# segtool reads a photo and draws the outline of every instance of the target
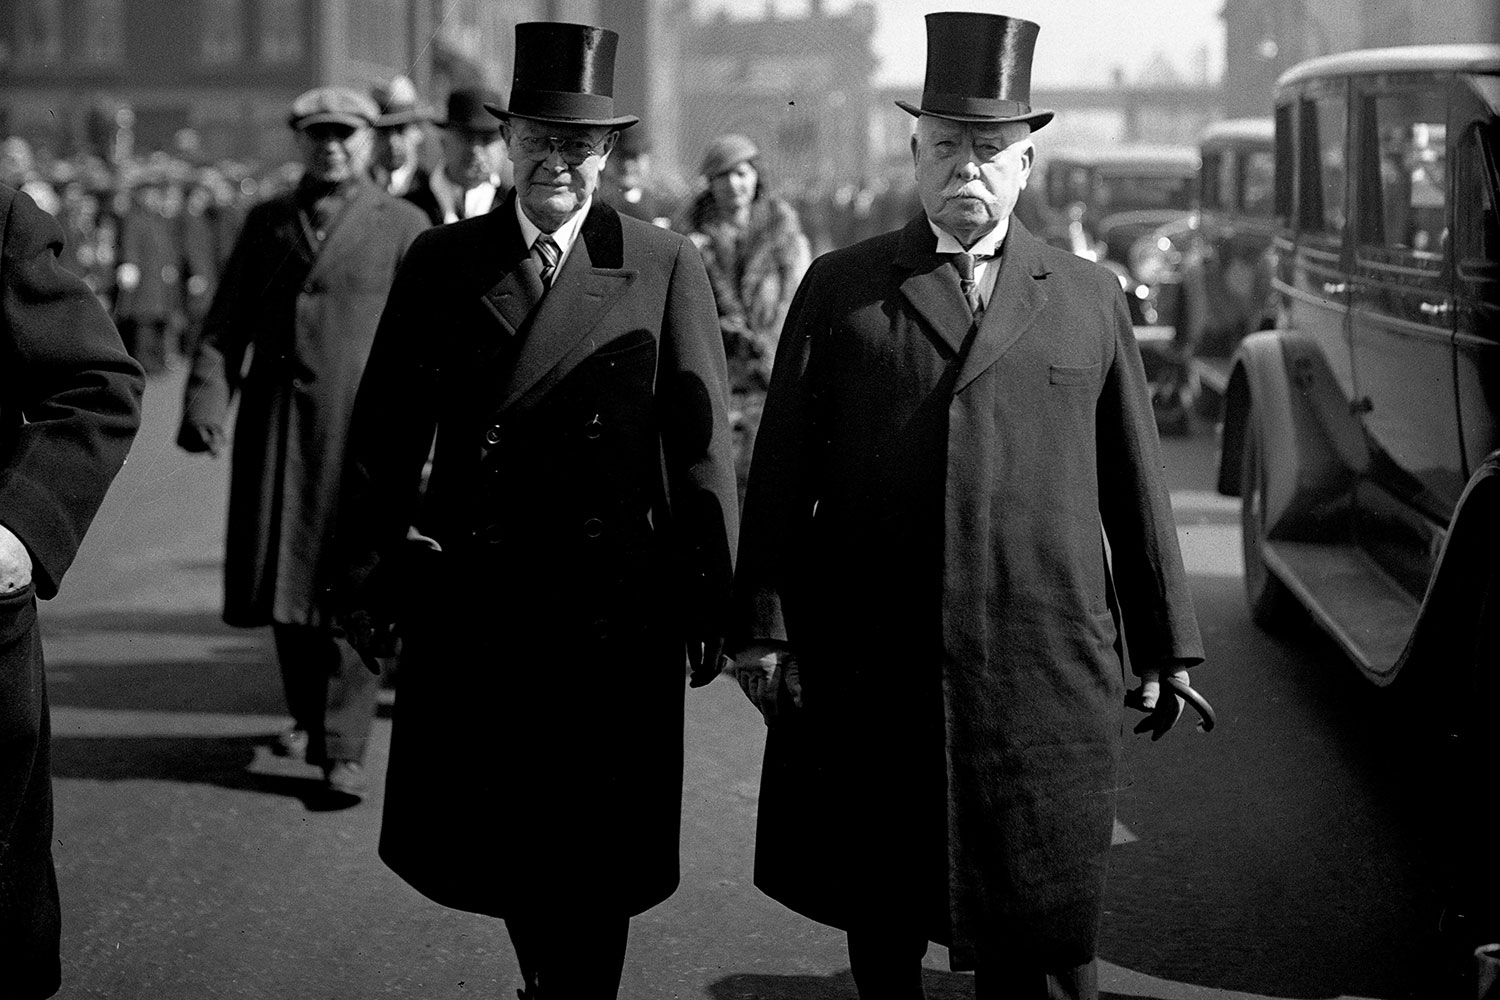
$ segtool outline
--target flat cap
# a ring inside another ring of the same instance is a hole
[[[379,115],[379,109],[369,97],[348,87],[327,86],[310,90],[300,95],[293,101],[288,119],[290,126],[296,129],[303,129],[319,124],[335,123],[355,128],[371,125]]]
[[[734,168],[739,164],[756,158],[759,154],[759,150],[749,138],[740,134],[726,134],[718,137],[711,142],[705,151],[701,167],[701,174],[706,178],[711,179]]]

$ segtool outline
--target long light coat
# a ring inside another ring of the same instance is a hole
[[[447,906],[503,917],[559,907],[564,912],[637,914],[669,896],[678,880],[685,674],[689,662],[716,661],[712,648],[724,626],[737,517],[726,408],[725,365],[710,287],[699,254],[686,239],[595,203],[549,291],[523,241],[513,196],[490,214],[431,230],[414,244],[387,305],[354,418],[340,537],[352,608],[398,625],[404,645],[380,844],[381,858],[420,892]],[[425,494],[418,489],[435,430],[436,446]],[[412,524],[437,547],[406,541]]]
[[[972,315],[924,216],[904,228],[818,259],[805,278],[784,329],[750,479],[736,585],[735,634],[787,642],[800,657],[805,707],[784,713],[768,735],[757,838],[756,885],[808,917],[846,929],[861,919],[908,918],[951,947],[955,968],[972,967],[976,955],[1003,940],[1058,967],[1076,964],[1093,955],[1111,830],[1123,691],[1120,621],[1135,669],[1200,660],[1201,645],[1178,549],[1143,371],[1120,290],[1107,271],[1042,244],[1012,218],[992,299],[971,344]]]
[[[428,222],[418,209],[361,181],[321,246],[310,238],[291,192],[256,205],[245,221],[207,317],[185,391],[184,424],[223,428],[233,398],[239,397],[233,444],[226,548],[224,619],[237,627],[276,623],[324,626],[332,620],[324,597],[331,581],[328,560],[350,414],[383,306],[404,252]]]

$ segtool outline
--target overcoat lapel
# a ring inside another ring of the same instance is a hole
[[[500,278],[482,293],[481,301],[485,308],[497,320],[507,339],[516,335],[542,299],[545,289],[541,280],[538,265],[527,249],[513,207],[507,206],[501,210],[487,214],[474,223],[468,223],[477,237],[469,259],[483,264],[490,274],[500,271]]]
[[[956,395],[1004,355],[1016,341],[1032,327],[1048,300],[1040,281],[1049,272],[1036,251],[1036,240],[1013,215],[1004,242],[996,282],[974,342],[961,368],[954,390]]]
[[[936,254],[936,239],[924,214],[919,214],[906,225],[902,232],[900,245],[893,266],[907,275],[899,281],[901,293],[932,333],[956,356],[961,349],[973,322],[973,317],[959,284],[956,270],[948,264],[948,257]]]
[[[637,271],[623,268],[623,239],[619,217],[613,210],[596,202],[586,219],[579,236],[555,282],[537,310],[504,385],[500,409],[510,408],[569,358],[637,277]]]
[[[355,185],[347,202],[321,244],[309,248],[313,264],[307,280],[314,281],[331,265],[331,261],[347,261],[349,257],[345,250],[358,244],[369,237],[371,225],[380,212],[377,190],[372,183],[363,181]]]

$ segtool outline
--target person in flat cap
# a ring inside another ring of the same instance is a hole
[[[329,598],[333,530],[349,416],[385,299],[406,250],[429,222],[417,208],[380,190],[366,174],[376,107],[366,94],[327,86],[301,94],[293,103],[290,116],[304,170],[294,189],[253,206],[245,220],[208,309],[187,381],[178,444],[188,451],[217,455],[224,449],[229,410],[236,403],[224,572],[224,620],[241,628],[270,625],[292,723],[271,745],[276,753],[303,759],[323,772],[320,796],[335,804],[357,800],[367,784],[362,768],[378,690],[377,680],[335,630]]]
[[[438,123],[442,152],[442,162],[431,178],[431,188],[436,198],[441,222],[448,223],[486,213],[503,204],[511,186],[501,122],[485,108],[489,105],[503,106],[503,100],[497,92],[483,87],[460,87],[449,93],[445,117]]]
[[[911,151],[923,210],[902,228],[817,258],[801,285],[782,333],[749,478],[728,642],[735,676],[769,723],[758,815],[755,884],[794,911],[847,932],[851,969],[862,999],[922,997],[922,958],[931,940],[947,945],[954,969],[975,971],[977,997],[1097,997],[1094,957],[1109,846],[1125,685],[1122,640],[1141,684],[1130,700],[1148,714],[1136,731],[1161,736],[1181,714],[1188,670],[1204,656],[1176,535],[1142,366],[1120,287],[1107,270],[1038,241],[1011,212],[1033,166],[1033,136],[1054,114],[1031,105],[1029,75],[1037,24],[991,13],[930,13],[926,78],[920,105],[897,102],[916,119]]]
[[[620,133],[638,120],[616,110],[612,92],[616,33],[582,24],[524,23],[516,27],[514,77],[508,108],[491,101],[513,163],[514,190],[497,210],[427,231],[412,247],[389,298],[355,409],[339,527],[348,633],[373,657],[401,642],[402,689],[395,717],[380,845],[380,858],[413,887],[442,905],[504,919],[531,999],[587,1000],[617,995],[630,919],[667,898],[678,884],[685,682],[688,668],[716,667],[737,525],[724,358],[713,295],[701,257],[687,237],[617,213],[597,195],[600,176]],[[425,493],[419,488],[434,433],[437,442]]]
[[[371,93],[379,112],[373,124],[374,144],[370,170],[374,182],[391,194],[411,202],[426,213],[434,225],[443,223],[442,211],[432,187],[432,176],[420,161],[420,151],[427,135],[424,125],[435,120],[435,113],[419,101],[415,86],[408,77],[397,75],[389,84],[373,88]]]

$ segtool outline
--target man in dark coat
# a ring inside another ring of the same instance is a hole
[[[912,142],[924,212],[902,229],[820,257],[806,275],[783,331],[749,482],[731,633],[740,681],[770,720],[758,821],[756,885],[801,914],[846,930],[860,997],[920,998],[921,958],[930,940],[948,945],[955,969],[976,969],[979,997],[1094,997],[1098,991],[1093,959],[1112,823],[1123,690],[1121,640],[1128,636],[1132,667],[1149,682],[1150,728],[1162,733],[1182,708],[1175,695],[1157,695],[1162,677],[1201,660],[1201,645],[1177,544],[1142,367],[1120,289],[1107,270],[1039,243],[1010,213],[1033,160],[1030,134],[1053,116],[1030,108],[1028,78],[1036,24],[990,14],[929,14],[927,85]]]
[[[374,151],[371,168],[372,179],[390,194],[405,199],[423,211],[434,225],[443,223],[442,211],[432,187],[432,176],[420,161],[420,150],[426,138],[425,124],[434,120],[433,112],[419,101],[414,84],[406,76],[396,76],[388,86],[374,87],[372,94],[380,112],[374,124]]]
[[[43,658],[34,599],[53,597],[139,426],[143,371],[128,354],[97,298],[82,280],[58,265],[63,235],[55,222],[26,195],[0,185],[0,979],[5,997],[27,1000],[51,996],[59,987],[59,901],[51,851],[53,812],[49,764],[50,733]]]
[[[415,242],[392,291],[355,409],[340,538],[350,577],[350,633],[373,654],[396,622],[402,638],[401,687],[395,716],[380,849],[382,860],[424,895],[449,907],[505,918],[531,998],[583,1000],[616,996],[630,918],[669,897],[678,883],[685,667],[716,660],[737,519],[726,402],[725,365],[712,294],[700,255],[684,237],[616,213],[594,196],[618,130],[637,121],[615,113],[609,92],[617,35],[577,24],[530,23],[516,27],[515,84],[505,122],[517,187],[505,204],[490,214],[430,230]],[[436,448],[425,496],[418,486],[435,430]]]
[[[365,175],[369,126],[377,111],[367,96],[341,88],[319,88],[296,98],[291,117],[307,168],[296,189],[257,205],[247,217],[210,308],[187,383],[179,445],[190,451],[219,453],[231,400],[239,398],[232,462],[224,577],[226,622],[243,627],[271,625],[293,725],[272,748],[321,767],[329,790],[356,797],[363,789],[362,765],[379,687],[348,644],[334,634],[329,602],[331,542],[348,421],[381,311],[404,252],[428,222],[418,209],[377,189]],[[253,348],[249,369],[242,375],[246,351]]]
[[[512,185],[499,121],[486,110],[487,106],[504,106],[500,94],[485,88],[465,87],[452,91],[448,98],[445,117],[438,125],[443,157],[442,162],[430,180],[430,189],[436,201],[435,223],[448,223],[490,212],[504,203]]]

